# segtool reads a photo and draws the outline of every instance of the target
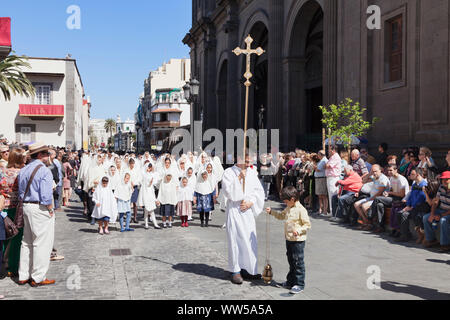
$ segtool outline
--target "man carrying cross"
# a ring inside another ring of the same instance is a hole
[[[257,271],[257,238],[255,218],[259,216],[263,209],[265,196],[263,188],[259,180],[256,168],[251,165],[251,157],[246,153],[245,164],[242,156],[238,157],[238,163],[234,166],[225,170],[222,182],[224,195],[227,200],[226,210],[227,214],[226,231],[227,229],[229,271],[233,274],[231,281],[235,284],[243,284],[243,277],[251,280],[261,278]],[[245,190],[242,189],[244,184]]]

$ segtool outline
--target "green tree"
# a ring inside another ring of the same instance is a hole
[[[321,109],[323,115],[322,122],[327,131],[327,137],[330,141],[333,139],[341,141],[344,146],[350,151],[352,143],[354,137],[362,137],[381,119],[374,117],[371,122],[364,119],[364,115],[367,109],[362,107],[359,102],[354,103],[352,99],[347,98],[338,105],[331,105],[327,107],[322,106],[318,107]]]
[[[105,125],[104,127],[107,133],[110,133],[109,147],[111,147],[112,141],[112,135],[115,134],[116,130],[116,121],[113,119],[108,119],[105,121]]]
[[[12,95],[19,95],[29,97],[35,95],[35,89],[30,81],[23,72],[21,68],[31,68],[30,64],[26,61],[27,57],[23,56],[21,57],[14,55],[10,55],[0,62],[0,89],[2,93],[5,100],[10,101]]]

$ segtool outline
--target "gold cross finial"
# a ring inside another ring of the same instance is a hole
[[[245,86],[250,88],[251,84],[250,80],[253,76],[251,72],[251,56],[252,54],[256,54],[259,56],[266,52],[260,47],[256,49],[251,49],[251,44],[253,43],[253,39],[249,34],[248,36],[245,40],[246,45],[247,43],[247,47],[246,49],[242,49],[239,47],[232,51],[238,56],[242,54],[243,54],[247,55],[246,72],[244,76],[246,79]]]

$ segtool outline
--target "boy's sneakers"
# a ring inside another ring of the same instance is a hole
[[[279,287],[283,287],[282,288],[290,290],[290,289],[293,287],[286,282],[282,282],[284,283],[277,283],[278,288]]]
[[[293,287],[290,290],[290,294],[298,294],[304,291],[304,289],[297,285]]]
[[[168,228],[172,228],[172,224],[173,223],[169,222]]]

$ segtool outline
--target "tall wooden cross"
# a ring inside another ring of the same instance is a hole
[[[249,93],[249,89],[252,84],[249,80],[254,76],[251,72],[251,55],[255,53],[259,56],[266,52],[260,47],[256,49],[252,49],[251,46],[254,40],[249,34],[245,40],[245,42],[247,45],[247,49],[242,49],[238,47],[232,51],[238,56],[242,54],[246,54],[246,71],[244,75],[246,81],[244,84],[246,88],[245,111],[244,135],[244,140],[243,147],[244,145],[243,156],[243,160],[245,164],[245,158],[246,142],[248,127],[248,113]],[[243,188],[245,193],[245,178],[243,184]]]

